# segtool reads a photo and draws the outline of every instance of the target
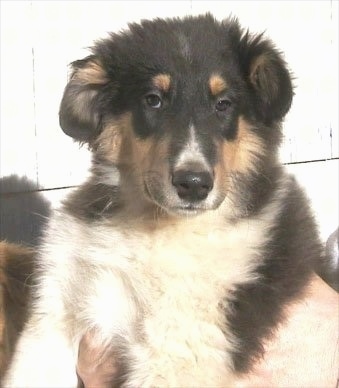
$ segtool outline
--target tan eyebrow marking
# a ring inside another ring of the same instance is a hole
[[[227,84],[225,80],[219,75],[218,74],[214,74],[210,77],[209,82],[209,87],[211,92],[213,96],[217,95],[222,92],[227,88]]]
[[[153,85],[163,91],[166,92],[169,90],[171,82],[171,78],[170,75],[166,74],[159,74],[152,78]]]

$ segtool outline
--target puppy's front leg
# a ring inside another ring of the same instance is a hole
[[[51,321],[47,327],[43,327],[46,325],[34,325],[31,321],[20,337],[12,362],[3,383],[4,388],[11,387],[15,388],[20,387],[34,388],[45,387],[76,387],[77,381],[75,366],[77,353],[74,352],[67,339],[57,328]]]
[[[79,349],[77,365],[77,374],[79,379],[78,388],[85,387],[93,387],[110,388],[113,386],[120,385],[126,378],[126,368],[122,359],[119,357],[117,349],[114,349],[114,344],[99,344],[96,340],[96,334],[94,329],[87,332],[82,338],[79,345]]]
[[[110,387],[122,384],[129,387],[141,386],[145,378],[144,374],[146,368],[139,368],[147,363],[148,355],[143,346],[142,333],[142,313],[144,309],[144,303],[140,291],[140,287],[136,287],[133,281],[133,277],[115,269],[107,271],[97,271],[92,280],[92,293],[84,296],[83,302],[86,298],[85,309],[86,313],[81,315],[87,317],[87,327],[82,331],[83,335],[79,339],[79,349],[77,367],[77,372],[80,382],[79,386],[92,387]],[[133,379],[133,384],[129,382]]]

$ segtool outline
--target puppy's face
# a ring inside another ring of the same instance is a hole
[[[123,174],[133,178],[131,190],[135,189],[135,182],[143,189],[143,193],[146,197],[171,213],[186,214],[195,214],[204,210],[214,209],[220,205],[231,187],[231,179],[233,172],[246,173],[255,168],[255,159],[264,152],[264,146],[259,137],[251,133],[250,126],[240,114],[240,101],[220,71],[206,69],[203,73],[204,77],[199,74],[192,76],[189,72],[181,73],[174,72],[162,73],[151,76],[148,83],[143,88],[144,92],[137,100],[117,126],[122,136],[118,159],[122,166],[129,166]],[[104,130],[99,139],[113,138],[109,127],[108,131]],[[110,155],[111,145],[107,150],[106,157]]]
[[[179,20],[145,22],[140,25],[131,25],[128,32],[97,43],[93,50],[93,55],[83,60],[75,62],[73,75],[65,91],[60,112],[60,122],[64,131],[79,140],[89,142],[95,154],[95,161],[103,166],[106,175],[119,176],[119,184],[137,193],[171,213],[180,214],[193,214],[217,208],[227,196],[237,192],[237,177],[248,178],[259,173],[263,163],[279,142],[279,136],[276,126],[290,107],[292,95],[291,81],[282,59],[269,42],[243,33],[236,21],[217,22],[209,16]]]

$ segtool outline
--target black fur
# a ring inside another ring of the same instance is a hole
[[[232,313],[226,314],[232,330],[240,340],[240,345],[233,355],[235,370],[246,373],[257,356],[263,355],[262,339],[268,338],[272,335],[277,324],[283,320],[283,313],[282,306],[294,299],[303,296],[303,290],[322,254],[323,249],[320,241],[317,237],[315,222],[309,208],[307,200],[295,181],[291,180],[288,200],[282,210],[279,221],[271,232],[271,242],[262,249],[262,263],[257,272],[260,277],[258,281],[244,285],[239,285],[233,294],[227,298],[233,305]]]
[[[80,187],[64,201],[65,208],[70,213],[82,219],[89,220],[89,221],[112,216],[121,206],[118,201],[119,199],[118,188],[103,184],[87,184]]]
[[[37,246],[41,237],[42,231],[50,214],[50,203],[44,198],[42,194],[38,192],[35,184],[24,177],[19,177],[15,175],[12,175],[1,178],[0,183],[0,240],[7,240],[8,242],[24,244],[31,246]]]

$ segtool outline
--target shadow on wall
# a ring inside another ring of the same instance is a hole
[[[36,185],[25,177],[20,177],[16,175],[11,175],[0,179],[0,240],[7,240],[8,242],[24,244],[30,246],[35,246],[38,244],[42,229],[50,213],[50,203],[43,196],[40,192],[36,191]]]

